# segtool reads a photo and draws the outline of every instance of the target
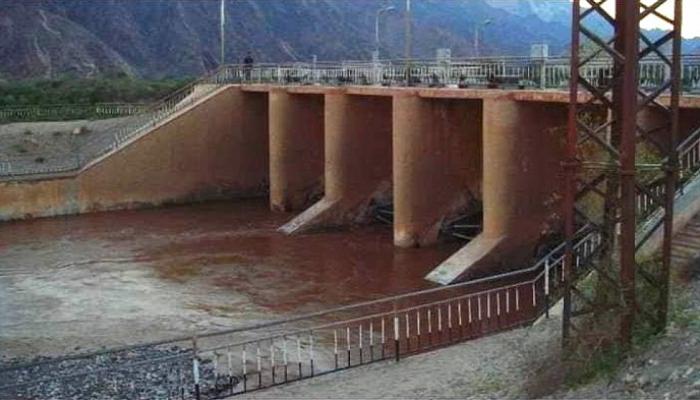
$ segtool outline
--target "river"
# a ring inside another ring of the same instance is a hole
[[[428,287],[422,276],[458,249],[458,243],[446,243],[426,249],[398,249],[393,246],[391,228],[382,224],[289,237],[275,230],[293,216],[270,212],[264,199],[242,201],[209,203],[145,210],[102,213],[0,224],[0,356],[7,358],[65,354],[112,346],[131,344],[198,332],[217,330]]]

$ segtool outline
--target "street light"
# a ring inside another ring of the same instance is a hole
[[[480,55],[479,31],[484,29],[492,23],[492,19],[486,19],[475,27],[474,40],[475,56],[477,57],[481,56]]]
[[[405,58],[409,64],[412,57],[412,27],[411,4],[411,0],[406,0],[405,11]]]
[[[221,44],[220,53],[220,62],[221,66],[225,66],[225,0],[221,0],[220,9],[220,46]]]
[[[379,9],[376,14],[375,25],[375,53],[379,59],[380,43],[380,34],[379,30],[380,26],[380,18],[382,14],[390,12],[396,9],[394,6],[388,6]]]

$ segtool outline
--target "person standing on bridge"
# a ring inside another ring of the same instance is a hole
[[[246,82],[251,80],[252,71],[254,63],[254,60],[252,56],[250,51],[249,51],[244,59],[244,72]]]

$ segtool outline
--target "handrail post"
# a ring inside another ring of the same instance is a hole
[[[549,289],[550,281],[550,260],[548,257],[545,261],[544,291],[545,293],[545,315],[548,320],[549,316],[549,308],[550,304],[549,300],[550,288]]]
[[[195,335],[192,339],[193,349],[193,376],[194,382],[195,396],[196,400],[200,400],[200,376],[198,355],[197,338]]]
[[[399,319],[398,314],[395,313],[393,318],[394,326],[394,332],[395,354],[395,358],[396,362],[400,362],[400,341],[399,337],[400,333],[399,324]]]

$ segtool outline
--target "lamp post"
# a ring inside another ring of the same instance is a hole
[[[221,44],[220,53],[220,65],[223,66],[225,65],[225,16],[226,18],[225,11],[225,0],[221,0],[220,7],[220,46]]]
[[[480,49],[479,32],[484,29],[492,23],[492,19],[487,19],[482,22],[481,23],[476,25],[475,29],[474,38],[474,42],[475,56],[478,57],[480,56]]]
[[[411,4],[411,0],[406,0],[405,11],[405,58],[407,63],[410,64],[410,60],[412,57],[412,27]]]
[[[375,52],[377,59],[379,58],[380,46],[380,18],[382,14],[390,12],[395,10],[395,6],[388,6],[379,9],[376,14],[375,25]]]

